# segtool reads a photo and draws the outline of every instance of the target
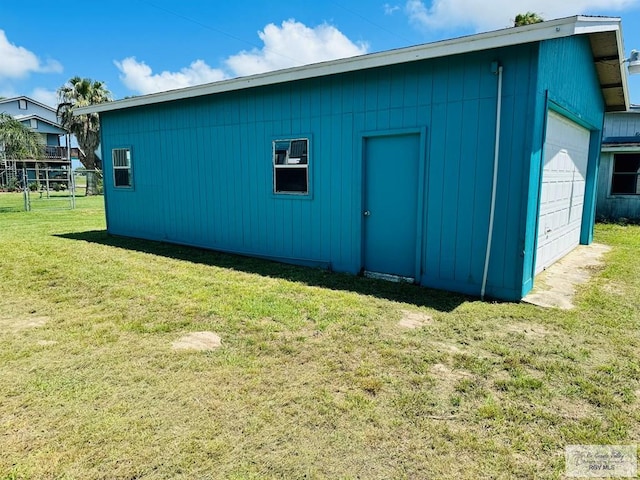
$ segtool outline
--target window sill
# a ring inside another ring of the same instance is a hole
[[[305,194],[299,193],[272,193],[271,196],[272,198],[282,200],[297,200],[304,201],[313,200],[313,195],[310,193]]]

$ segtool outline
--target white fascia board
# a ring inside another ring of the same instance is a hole
[[[619,17],[604,17],[582,16],[573,17],[575,20],[575,34],[583,34],[603,32],[615,30],[620,30],[621,20]]]
[[[628,81],[628,77],[629,73],[627,68],[626,55],[623,42],[622,27],[620,23],[616,33],[617,46],[619,54],[619,64],[620,72],[623,88],[624,101],[625,105],[625,109],[627,112],[630,108],[629,90]]]
[[[195,86],[78,108],[74,110],[74,115],[97,113],[178,100],[213,94],[271,85],[297,80],[307,79],[435,58],[529,43],[575,35],[578,28],[594,28],[592,33],[619,30],[619,18],[598,17],[596,18],[575,16],[516,28],[510,28],[426,44],[297,67]]]

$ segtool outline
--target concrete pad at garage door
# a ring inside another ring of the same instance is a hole
[[[594,268],[603,264],[603,255],[612,249],[608,246],[594,243],[590,245],[580,245],[564,257],[536,276],[534,288],[522,301],[544,307],[553,307],[563,309],[574,309],[573,300],[576,291],[576,286],[587,282],[594,272]]]

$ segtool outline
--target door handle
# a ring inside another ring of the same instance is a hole
[[[367,210],[363,212],[364,217],[365,216],[369,216],[371,215],[370,211]]]

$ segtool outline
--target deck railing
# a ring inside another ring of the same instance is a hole
[[[44,146],[44,159],[67,159],[67,147],[63,146]],[[78,147],[71,147],[71,158],[78,158],[80,153]]]

